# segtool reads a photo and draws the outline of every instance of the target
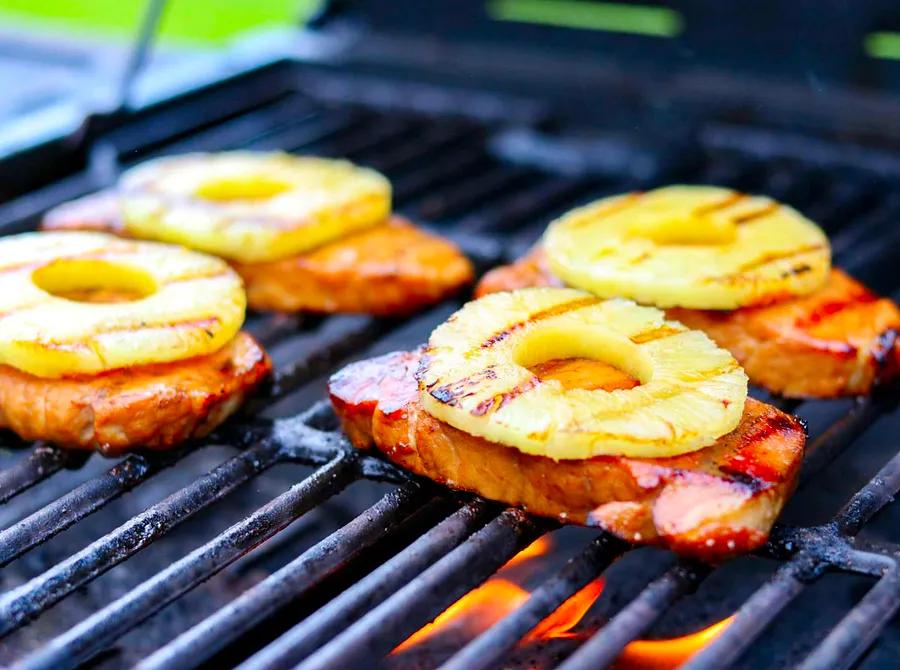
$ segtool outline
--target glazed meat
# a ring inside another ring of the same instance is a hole
[[[374,447],[399,466],[456,489],[471,491],[495,500],[522,507],[535,514],[581,524],[599,526],[631,542],[663,545],[684,554],[716,561],[761,546],[795,483],[804,450],[805,434],[798,420],[768,405],[748,399],[741,425],[709,447],[677,457],[644,459],[611,456],[559,461],[532,455],[467,434],[432,417],[420,407],[415,376],[421,352],[398,352],[348,366],[332,378],[329,388],[333,404],[352,443],[359,448]],[[559,381],[578,384],[579,361],[552,366]],[[629,381],[608,375],[610,388],[628,388]]]
[[[900,326],[900,311],[892,300],[879,297],[842,271],[834,268],[825,287],[809,295],[788,299],[771,305],[726,311],[700,310],[677,308],[667,310],[667,317],[705,332],[721,346],[729,350],[745,369],[751,381],[773,392],[790,397],[833,397],[869,393],[875,383],[896,376],[900,354],[894,338]],[[540,248],[510,265],[499,267],[486,274],[476,289],[476,296],[531,286],[561,286],[561,282],[551,274]]]
[[[308,252],[280,260],[253,264],[231,263],[245,281],[249,304],[253,309],[291,312],[302,311],[329,313],[365,313],[384,316],[405,314],[439,301],[473,281],[472,265],[453,244],[418,227],[399,217],[393,217],[383,224],[345,237]],[[47,214],[42,225],[45,230],[91,230],[123,235],[117,198],[113,193],[99,193],[58,207]]]
[[[544,254],[540,247],[535,247],[533,250],[513,263],[495,268],[486,273],[479,282],[474,291],[475,298],[501,291],[510,291],[523,288],[546,286],[563,287],[564,283],[552,274]]]
[[[96,449],[108,455],[114,455],[135,447],[167,449],[185,440],[206,435],[240,407],[246,395],[271,372],[271,362],[262,347],[247,333],[240,334],[214,354],[171,363],[147,365],[90,376],[51,379],[39,378],[7,366],[0,366],[0,427],[9,428],[26,440],[43,439],[67,448]]]
[[[393,217],[384,224],[359,232],[306,253],[278,261],[255,264],[232,264],[246,282],[249,304],[255,308],[281,311],[356,312],[387,316],[407,314],[439,301],[471,282],[473,277],[472,266],[453,244],[427,232],[398,217]]]

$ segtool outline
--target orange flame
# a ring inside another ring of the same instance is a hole
[[[502,577],[494,577],[462,597],[443,612],[431,623],[418,630],[393,650],[391,654],[397,654],[420,644],[441,633],[453,631],[471,638],[494,625],[524,604],[532,596],[528,590]],[[667,670],[679,666],[723,632],[734,617],[729,617],[704,629],[688,635],[670,639],[634,641],[626,646],[615,665],[617,670],[629,670],[636,668],[655,670]],[[576,637],[572,630],[583,618],[602,593],[604,582],[602,578],[593,581],[574,594],[523,639],[522,644],[555,639]],[[544,535],[505,563],[501,571],[546,554],[552,547],[552,541]]]
[[[486,582],[481,586],[465,595],[448,608],[431,623],[420,629],[393,650],[394,655],[427,640],[440,632],[450,629],[461,629],[474,633],[489,628],[524,603],[530,595],[528,591],[510,581],[500,578],[495,578]]]
[[[644,670],[666,670],[678,667],[720,635],[730,624],[734,617],[730,616],[708,627],[694,633],[680,637],[661,640],[638,640],[627,645],[617,661],[615,666],[617,670],[627,670],[631,668],[640,668]]]
[[[540,537],[515,555],[502,566],[500,570],[506,569],[522,563],[533,558],[547,554],[553,546],[550,537],[545,535]]]
[[[603,579],[597,579],[588,584],[565,601],[550,616],[545,619],[525,638],[525,642],[561,638],[570,638],[576,636],[571,631],[583,618],[602,593],[604,583]]]

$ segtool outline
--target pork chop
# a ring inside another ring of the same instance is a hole
[[[205,436],[238,409],[246,396],[271,372],[271,362],[262,347],[248,334],[241,332],[220,350],[208,355],[170,363],[146,365],[112,371],[92,376],[77,376],[58,379],[39,378],[6,365],[0,366],[0,427],[10,429],[26,440],[45,440],[66,448],[93,449],[112,456],[134,448],[168,449],[188,439]]]
[[[394,463],[447,486],[527,509],[531,513],[577,524],[598,526],[632,543],[662,545],[680,553],[708,560],[719,560],[760,547],[766,540],[772,525],[794,487],[804,451],[805,431],[797,419],[761,402],[748,399],[741,425],[709,447],[676,457],[662,458],[597,457],[586,460],[560,460],[532,455],[470,435],[432,417],[421,408],[415,374],[422,352],[397,352],[350,365],[332,377],[329,387],[332,402],[352,443],[361,450],[374,447]],[[567,383],[560,375],[578,384],[578,359],[568,364],[553,366],[558,380]],[[628,388],[629,381],[608,376],[610,388]]]

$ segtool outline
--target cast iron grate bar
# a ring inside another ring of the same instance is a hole
[[[80,551],[24,584],[0,596],[0,636],[6,635],[24,624],[83,584],[87,583],[144,548],[176,526],[276,462],[281,454],[280,445],[267,440],[235,456],[184,488],[151,507]]]
[[[307,511],[342,489],[358,476],[354,458],[349,453],[341,455],[254,513],[126,595],[97,612],[81,623],[45,645],[37,652],[18,663],[15,667],[25,670],[73,668],[102,649],[107,644],[151,616],[165,605],[225,567]]]
[[[546,523],[532,521],[520,510],[507,510],[490,523],[345,630],[298,666],[304,670],[343,669],[349,667],[362,667],[366,659],[382,657],[425,623],[431,620],[460,597],[485,580],[508,560],[547,529]]]
[[[387,494],[384,498],[344,527],[306,551],[297,558],[158,651],[139,665],[142,670],[180,669],[194,667],[211,656],[281,607],[302,596],[305,592],[348,562],[360,552],[400,526],[402,521],[412,515],[429,495],[418,484],[411,482]]]
[[[171,463],[176,459],[151,460],[142,455],[130,455],[100,476],[89,480],[15,524],[0,532],[0,566],[5,565],[22,554],[59,533],[113,500]]]
[[[872,480],[855,495],[839,513],[831,525],[822,536],[814,538],[787,563],[782,565],[772,579],[755,592],[738,611],[730,626],[718,637],[689,661],[685,667],[694,670],[717,668],[733,663],[777,617],[804,588],[807,583],[819,577],[826,567],[835,563],[833,556],[842,543],[846,544],[846,538],[853,535],[879,510],[893,500],[893,496],[900,490],[900,453],[887,463]],[[840,627],[856,625],[853,616],[840,623],[831,633],[842,645],[845,638]],[[900,592],[894,591],[892,597],[893,607],[900,603]],[[886,622],[873,621],[872,626],[878,632]],[[852,561],[840,567],[853,569]],[[892,583],[896,576],[890,570]],[[878,599],[884,597],[880,589]],[[862,654],[864,648],[855,650]]]
[[[309,477],[215,539],[190,554],[137,589],[100,611],[72,630],[48,644],[44,650],[26,659],[17,668],[60,668],[73,667],[149,617],[173,600],[223,568],[358,477],[357,456],[347,450]],[[348,525],[308,550],[292,563],[271,577],[272,582],[255,587],[264,593],[252,599],[246,594],[228,607],[241,611],[240,625],[252,627],[251,610],[260,618],[284,603],[279,598],[285,584],[293,584],[302,590],[309,588],[381,537],[387,530],[401,527],[402,521],[418,508],[426,495],[417,484],[409,483],[391,493]],[[214,629],[215,643],[201,643],[183,637],[171,645],[172,650],[198,646],[212,654],[221,637]],[[187,667],[182,663],[155,657],[146,660],[149,667],[158,662],[168,667]],[[190,658],[198,658],[197,652],[192,652]],[[225,616],[227,608],[218,614]]]
[[[369,162],[373,167],[384,172],[395,173],[399,172],[408,166],[434,157],[434,152],[445,150],[451,146],[463,143],[469,143],[476,145],[483,141],[486,135],[484,127],[470,122],[452,121],[445,124],[431,125],[427,126],[416,140],[392,148],[372,156]]]
[[[826,668],[833,670],[842,670],[852,667],[855,663],[876,639],[900,607],[900,567],[894,565],[829,634],[825,640],[806,658],[801,666],[801,670],[815,670]]]
[[[480,206],[496,197],[500,197],[512,190],[532,186],[537,176],[533,171],[527,168],[492,163],[485,171],[465,176],[455,184],[436,193],[426,195],[415,206],[415,211],[423,218],[430,220],[443,220],[459,217],[476,206]]]
[[[85,456],[78,454],[74,454],[43,443],[35,443],[29,456],[12,467],[0,472],[0,504],[5,503],[33,486],[63,469],[70,464],[83,462]]]
[[[558,666],[558,670],[592,670],[612,664],[627,644],[645,634],[670,606],[682,596],[692,591],[711,570],[709,566],[682,561],[645,587],[640,594],[617,614],[599,631],[574,652],[562,665]]]
[[[240,666],[240,670],[289,670],[345,628],[348,621],[355,620],[380,603],[409,581],[413,575],[418,574],[459,545],[487,520],[491,507],[482,500],[474,500],[426,533],[408,547],[273,642]]]

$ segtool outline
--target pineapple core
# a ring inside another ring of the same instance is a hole
[[[604,390],[609,391],[620,389],[630,389],[640,385],[639,381],[627,373],[605,362],[587,358],[566,358],[549,360],[529,367],[530,371],[542,381],[556,380],[566,389]]]
[[[224,202],[242,200],[267,200],[294,188],[291,184],[282,179],[265,173],[224,176],[210,179],[204,182],[197,188],[196,195],[201,198],[216,202]]]
[[[98,260],[84,260],[62,259],[41,267],[32,274],[32,280],[36,286],[52,295],[72,301],[94,303],[114,303],[138,301],[151,295],[157,291],[156,282],[148,273],[138,268],[124,264]]]

